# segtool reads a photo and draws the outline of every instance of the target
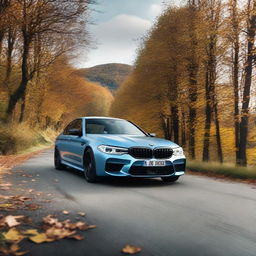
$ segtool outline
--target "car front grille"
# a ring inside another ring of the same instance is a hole
[[[159,159],[167,159],[172,157],[173,151],[171,148],[160,148],[152,149],[144,147],[133,147],[129,148],[129,154],[135,158],[142,159],[150,159],[154,157],[154,158]]]
[[[170,175],[174,173],[174,171],[173,166],[156,167],[152,167],[136,166],[132,166],[129,171],[130,174],[136,176],[136,175],[139,176],[144,175],[142,176],[153,175]]]
[[[154,149],[153,154],[156,159],[162,159],[171,158],[172,154],[173,154],[173,150],[170,148],[156,148],[158,149]]]
[[[152,149],[143,147],[131,147],[133,148],[129,148],[129,154],[135,158],[147,159],[151,159],[153,157],[153,153]]]

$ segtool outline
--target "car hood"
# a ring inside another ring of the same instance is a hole
[[[168,140],[163,139],[159,138],[143,136],[125,135],[106,135],[90,134],[86,136],[96,141],[98,145],[104,144],[105,145],[115,146],[124,147],[134,147],[132,146],[150,147],[154,148],[157,147],[161,147],[165,146],[174,148],[179,146],[178,145]]]

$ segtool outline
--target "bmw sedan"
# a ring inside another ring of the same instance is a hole
[[[84,172],[85,177],[88,182],[96,182],[100,176],[133,177],[141,177],[154,178],[159,177],[165,182],[172,182],[177,181],[179,177],[185,173],[186,158],[181,147],[174,143],[168,140],[157,138],[152,134],[147,133],[131,122],[126,120],[106,117],[81,117],[71,122],[57,138],[55,145],[54,161],[56,170],[62,170],[68,166]]]

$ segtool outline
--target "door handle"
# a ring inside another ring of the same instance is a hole
[[[84,146],[85,144],[85,142],[81,142],[81,146]]]

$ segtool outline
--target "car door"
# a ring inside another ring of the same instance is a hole
[[[68,145],[67,149],[68,153],[68,161],[72,164],[76,166],[81,167],[83,166],[83,160],[82,162],[83,156],[84,146],[85,144],[83,130],[83,121],[82,119],[78,119],[74,121],[68,131],[69,138],[68,139]],[[70,134],[69,130],[73,130],[74,129],[79,130],[81,134],[81,136],[74,135]]]
[[[58,141],[57,146],[63,160],[67,162],[70,162],[69,157],[70,159],[70,139],[71,139],[69,134],[69,130],[75,125],[75,121],[77,120],[75,120],[73,121],[67,125],[62,134],[58,137]]]

